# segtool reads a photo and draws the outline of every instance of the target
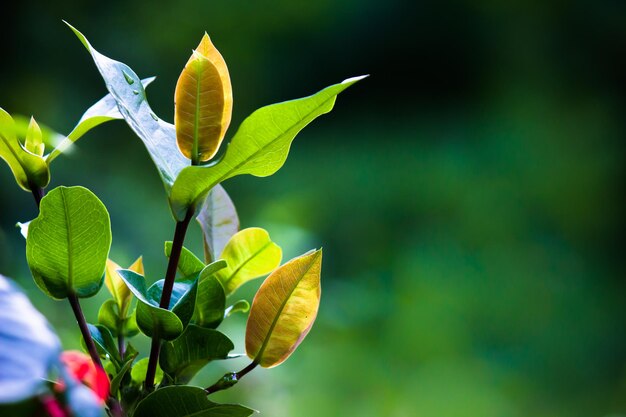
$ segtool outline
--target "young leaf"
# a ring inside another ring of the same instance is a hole
[[[208,266],[201,272],[199,280],[197,300],[193,318],[193,322],[200,326],[208,328],[215,328],[220,324],[223,319],[226,300],[225,292],[222,285],[215,275],[216,268],[211,268],[215,263]],[[226,264],[222,259],[221,263],[225,266]]]
[[[239,232],[232,237],[226,246],[221,256],[228,263],[228,267],[217,272],[217,277],[223,285],[227,296],[229,295],[246,282],[252,279],[260,277],[270,272],[279,265],[282,257],[282,249],[271,240],[268,233],[264,229],[258,228],[247,228]]]
[[[196,219],[200,225],[203,233],[203,238],[205,257],[207,263],[219,258],[226,244],[229,240],[239,229],[239,219],[234,204],[222,186],[218,184],[208,193],[201,206]]]
[[[40,155],[30,152],[21,145],[16,135],[16,129],[14,120],[6,111],[0,108],[0,158],[4,160],[9,166],[19,186],[26,191],[30,191],[35,187],[39,187],[43,188],[47,186],[50,180],[50,173],[45,161]]]
[[[101,54],[90,45],[86,37],[76,29],[68,24],[79,39],[90,53],[97,67],[105,82],[106,87],[116,102],[120,112],[130,127],[143,142],[156,166],[168,193],[179,172],[185,167],[189,165],[189,160],[180,153],[176,144],[175,126],[158,118],[150,107],[146,99],[145,90],[138,77],[132,69],[123,63],[113,60]]]
[[[144,277],[130,270],[121,270],[117,272],[126,283],[128,287],[138,300],[136,319],[139,329],[150,338],[156,335],[166,340],[173,340],[181,334],[192,316],[197,292],[197,279],[181,281],[175,283],[171,299],[170,310],[159,308],[159,302],[163,280],[157,282],[147,289]]]
[[[177,269],[183,276],[187,276],[199,273],[206,265],[199,259],[189,250],[183,246],[181,253]],[[172,245],[172,241],[165,241],[165,255],[169,258],[171,253]]]
[[[132,294],[125,283],[117,273],[118,270],[122,269],[118,264],[108,258],[107,261],[105,271],[105,284],[118,306],[118,311],[119,317],[123,319],[127,317],[128,309],[132,300]],[[128,269],[144,276],[144,270],[142,257],[139,257]]]
[[[29,266],[37,284],[45,293],[54,298],[61,299],[66,297],[73,292],[79,297],[89,297],[95,295],[102,286],[105,266],[112,240],[109,215],[104,205],[92,192],[82,187],[57,187],[45,196],[41,202],[39,216],[30,223],[26,246],[26,255]]]
[[[230,339],[222,333],[216,330],[207,329],[191,324],[190,324],[179,338],[171,342],[164,343],[161,349],[160,364],[161,368],[171,377],[175,384],[187,384],[197,372],[210,362],[217,359],[227,359],[230,351],[234,350],[234,345]]]
[[[111,94],[108,94],[90,107],[83,115],[77,124],[67,137],[64,138],[45,158],[48,165],[61,154],[69,148],[79,139],[90,130],[108,121],[123,119],[122,115],[118,109],[117,103]],[[151,82],[155,80],[155,77],[149,77],[140,81],[145,89]]]
[[[276,172],[285,162],[291,143],[299,131],[317,117],[332,110],[338,94],[364,77],[356,77],[331,86],[311,96],[264,107],[255,111],[243,122],[232,139],[223,158],[212,166],[193,166],[183,169],[175,182],[170,195],[170,203],[174,216],[179,220],[183,219],[188,208],[192,206],[203,196],[217,184],[236,175],[249,174],[260,177],[266,177]]]
[[[286,360],[307,335],[316,317],[319,306],[321,289],[320,280],[322,253],[321,249],[293,259],[274,271],[260,287],[253,301],[246,329],[246,352],[249,357],[262,366],[268,368],[276,366]]]
[[[187,158],[191,159],[193,164],[211,159],[216,153],[223,139],[231,119],[233,101],[232,96],[232,89],[226,63],[219,52],[212,43],[206,32],[198,47],[192,54],[178,80],[175,92],[175,118],[176,136],[179,149]]]
[[[31,117],[26,135],[25,140],[24,148],[31,153],[39,156],[43,156],[45,150],[45,146],[43,142],[42,133],[41,129],[33,117]]]
[[[132,417],[186,417],[190,416],[203,417],[247,417],[253,414],[254,410],[248,408],[240,405],[232,404],[219,404],[208,400],[207,394],[202,388],[189,386],[169,386],[157,390],[148,395],[144,400],[139,403]]]

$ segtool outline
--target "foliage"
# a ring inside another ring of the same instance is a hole
[[[353,78],[327,88],[309,97],[263,107],[244,120],[221,157],[214,161],[230,123],[232,110],[232,89],[226,63],[206,33],[180,75],[175,92],[175,125],[165,122],[154,113],[146,100],[145,88],[154,78],[141,80],[129,66],[100,54],[77,29],[70,27],[89,52],[110,93],[90,108],[66,138],[40,126],[32,117],[27,126],[0,108],[0,156],[7,162],[20,188],[32,193],[40,211],[33,221],[19,225],[26,239],[26,258],[36,284],[48,297],[69,300],[81,330],[84,347],[91,357],[91,389],[108,397],[104,409],[111,416],[248,416],[254,411],[244,406],[211,402],[206,395],[229,388],[258,365],[271,368],[286,360],[306,336],[316,317],[320,299],[321,250],[314,250],[281,265],[282,251],[265,230],[255,227],[240,230],[236,208],[220,182],[243,173],[261,177],[275,173],[284,163],[295,135],[314,119],[332,109],[337,95],[363,77]],[[43,196],[50,179],[50,164],[91,129],[114,119],[124,119],[146,147],[160,174],[175,222],[174,240],[165,243],[165,254],[169,260],[164,279],[146,280],[141,256],[126,270],[108,257],[112,240],[109,214],[103,203],[87,188],[58,186]],[[34,324],[16,326],[14,336],[0,332],[0,338],[16,339],[9,356],[0,356],[1,367],[18,358],[25,371],[15,368],[12,390],[2,398],[0,410],[23,401],[41,405],[47,397],[66,415],[96,415],[93,395],[84,397],[71,378],[63,378],[63,366],[57,367],[68,388],[63,392],[56,383],[42,384],[61,353],[57,338],[48,330],[37,334],[33,326],[46,326],[39,316]],[[229,373],[208,388],[186,386],[196,373],[213,361],[231,359],[234,343],[217,327],[232,314],[249,312],[245,349],[253,362],[241,371]],[[78,300],[95,296],[104,284],[112,296],[101,304],[97,324],[86,323]],[[199,257],[183,246],[187,228],[195,216],[203,233],[204,253]],[[269,274],[251,305],[246,299],[228,303],[230,297],[246,282]],[[141,333],[152,339],[150,356],[142,358],[128,340]],[[19,305],[2,310],[9,320],[19,320]],[[42,354],[20,356],[19,347],[28,343]],[[71,354],[74,373],[83,363],[79,354]],[[98,372],[106,372],[105,387],[97,381]],[[0,290],[10,284],[2,277]],[[32,368],[29,379],[21,374]],[[53,149],[46,155],[46,145]]]

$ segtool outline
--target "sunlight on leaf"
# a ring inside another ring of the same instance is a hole
[[[246,351],[248,356],[262,366],[268,368],[276,366],[285,361],[303,340],[310,330],[315,320],[319,306],[321,290],[320,281],[322,254],[321,248],[291,260],[273,272],[260,287],[253,301],[246,329]]]

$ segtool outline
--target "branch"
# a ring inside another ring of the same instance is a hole
[[[205,392],[209,395],[215,392],[227,389],[233,386],[244,376],[255,368],[259,364],[254,361],[238,372],[233,372],[225,374],[222,378],[215,383],[209,387],[205,388]]]
[[[187,229],[195,211],[192,206],[188,209],[184,220],[176,223],[176,227],[166,274],[163,287],[159,308],[169,309],[170,302],[177,269]],[[154,387],[154,382],[160,349],[160,336],[154,335],[152,339],[151,349],[149,359],[144,385],[147,390],[152,390]]]

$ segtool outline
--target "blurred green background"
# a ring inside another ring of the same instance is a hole
[[[85,109],[106,93],[90,57],[61,20],[66,19],[85,33],[100,52],[129,64],[140,76],[158,75],[147,96],[160,117],[173,120],[173,91],[179,72],[206,29],[230,66],[235,102],[231,135],[245,116],[262,105],[307,95],[350,76],[371,73],[371,77],[342,94],[333,113],[314,122],[297,137],[285,167],[271,178],[238,177],[224,183],[238,208],[243,227],[264,226],[285,250],[286,259],[315,247],[324,246],[323,293],[320,315],[310,335],[287,363],[275,369],[255,371],[234,389],[214,395],[217,400],[241,401],[273,417],[349,416],[608,416],[626,412],[626,290],[624,254],[624,170],[626,127],[626,3],[622,1],[354,1],[120,1],[96,2],[38,0],[13,3],[1,16],[0,106],[12,113],[29,115],[66,134]],[[114,239],[111,257],[124,265],[143,253],[149,279],[159,279],[165,270],[162,242],[171,239],[174,227],[158,177],[142,146],[122,121],[89,132],[72,153],[54,162],[52,186],[81,184],[93,190],[110,210]],[[78,348],[78,334],[68,304],[45,299],[34,285],[25,263],[24,242],[14,224],[36,216],[32,196],[19,190],[5,166],[0,169],[0,272],[17,279],[61,335],[67,348]],[[210,367],[195,380],[204,387],[227,370],[239,369],[243,362]],[[244,317],[229,319],[223,327],[242,352]],[[199,228],[194,227],[185,244],[201,251]],[[97,301],[84,303],[89,320],[95,320]],[[247,285],[242,292],[251,297],[261,281]]]

